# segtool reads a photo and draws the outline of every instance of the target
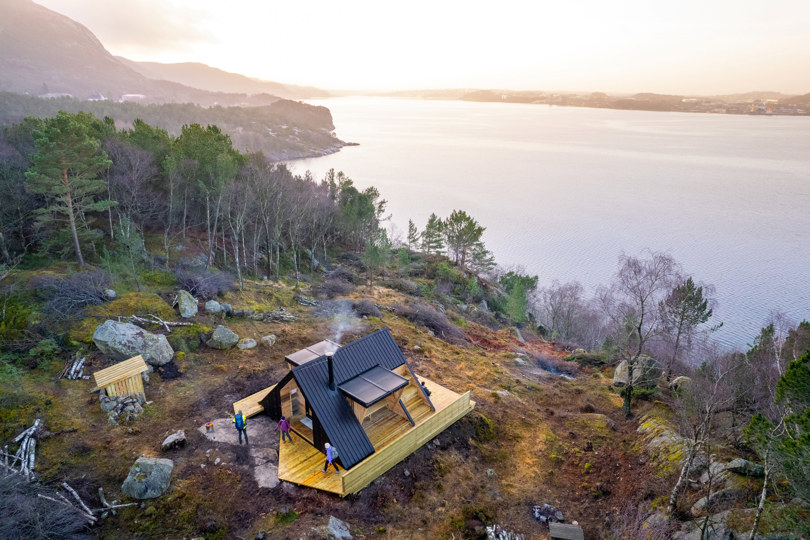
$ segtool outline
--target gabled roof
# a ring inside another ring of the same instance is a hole
[[[350,468],[374,452],[373,446],[345,397],[336,387],[341,384],[377,366],[392,370],[405,363],[405,358],[387,327],[346,345],[337,350],[333,356],[333,367],[336,386],[335,390],[329,389],[327,359],[325,355],[292,369],[292,373],[329,440],[338,450],[339,458],[346,469]]]

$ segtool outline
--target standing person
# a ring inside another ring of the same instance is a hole
[[[325,443],[326,459],[324,467],[322,472],[326,473],[328,468],[329,464],[332,464],[335,469],[336,473],[339,473],[340,471],[336,463],[332,460],[337,457],[337,450],[330,445],[329,443]]]
[[[242,445],[242,436],[244,433],[245,444],[249,444],[247,431],[246,430],[247,425],[246,420],[241,409],[237,414],[233,419],[234,425],[238,432],[239,436],[239,444]]]
[[[289,432],[290,430],[290,422],[285,416],[281,416],[281,418],[277,425],[276,430],[281,430],[282,438],[282,442],[284,442],[286,437],[291,442],[293,441]]]

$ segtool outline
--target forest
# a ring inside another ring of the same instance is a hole
[[[394,312],[447,342],[470,346],[469,324],[495,330],[507,328],[542,337],[564,354],[537,359],[544,369],[573,374],[582,369],[616,369],[613,380],[622,401],[622,415],[630,421],[637,406],[646,410],[658,400],[667,399],[684,453],[656,511],[613,520],[609,538],[647,538],[641,523],[670,534],[675,521],[685,521],[684,493],[698,491],[711,503],[720,472],[710,466],[719,450],[761,463],[762,480],[752,518],[750,538],[755,538],[764,514],[792,499],[810,503],[810,322],[789,321],[776,312],[746,351],[726,351],[712,341],[712,334],[722,323],[714,319],[714,287],[687,273],[669,254],[650,251],[619,257],[614,279],[588,297],[580,284],[554,282],[545,288],[526,269],[499,267],[483,241],[485,226],[461,209],[443,218],[433,214],[423,226],[409,221],[407,232],[399,236],[387,224],[386,201],[375,187],[361,188],[346,174],[332,170],[318,180],[308,172],[299,175],[260,152],[239,152],[228,135],[215,125],[185,124],[176,135],[136,118],[130,128],[119,129],[111,118],[61,111],[47,118],[28,117],[3,129],[0,144],[0,365],[5,375],[36,369],[43,361],[79,345],[70,336],[69,327],[92,307],[105,303],[108,288],[141,292],[175,284],[203,300],[246,287],[249,282],[286,282],[298,292],[309,285],[321,295],[334,299],[360,285],[353,273],[340,273],[340,263],[361,271],[366,286],[382,285],[410,296],[414,301]],[[779,514],[798,533],[808,535],[805,509]],[[699,538],[708,538],[710,507],[706,510]],[[690,482],[696,471],[708,473],[708,482]],[[22,271],[36,274],[28,282],[18,278]]]

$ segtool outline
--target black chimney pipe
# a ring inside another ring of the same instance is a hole
[[[329,354],[331,355],[327,355],[328,373],[328,385],[331,390],[336,390],[334,378],[333,355]]]

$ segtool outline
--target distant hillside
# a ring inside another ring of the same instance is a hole
[[[277,100],[269,106],[253,107],[202,107],[192,104],[163,104],[141,105],[130,102],[122,103],[107,101],[82,101],[72,98],[43,99],[14,93],[0,92],[0,127],[21,121],[25,116],[49,117],[61,110],[73,113],[81,111],[90,112],[99,118],[112,117],[119,129],[130,127],[135,119],[143,119],[146,123],[166,129],[171,135],[179,135],[182,126],[186,124],[217,125],[230,136],[235,147],[244,152],[261,151],[272,161],[279,161],[318,156],[335,152],[346,144],[333,135],[334,127],[331,114],[327,108],[286,100]]]
[[[132,68],[132,62],[124,62],[110,54],[90,30],[67,17],[27,0],[0,0],[0,90],[39,96],[68,94],[79,99],[108,99],[117,101],[127,94],[134,94],[141,103],[195,103],[206,106],[215,105],[268,105],[279,98],[271,93],[273,89],[284,85],[252,86],[250,92],[234,92],[212,91],[212,87],[200,89],[169,80],[155,80]],[[292,94],[300,90],[295,87],[285,93]]]
[[[329,93],[323,90],[312,87],[290,85],[250,78],[240,74],[228,72],[200,63],[189,62],[168,64],[153,62],[142,62],[134,61],[121,57],[114,57],[119,61],[133,70],[148,78],[175,82],[188,86],[214,92],[253,94],[271,94],[288,99],[300,99],[329,97]]]

